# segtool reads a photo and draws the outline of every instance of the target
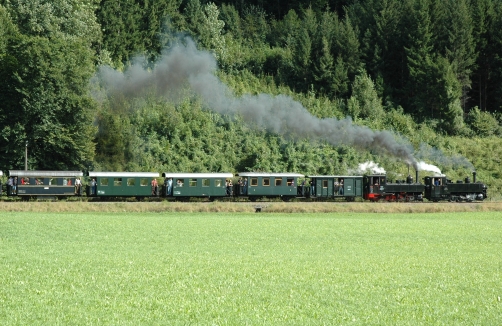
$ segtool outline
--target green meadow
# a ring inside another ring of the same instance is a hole
[[[150,213],[63,213],[1,212],[0,220],[0,325],[329,325],[495,325],[502,321],[502,212],[410,213],[260,213],[190,213],[184,212]]]

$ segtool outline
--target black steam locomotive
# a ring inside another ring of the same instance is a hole
[[[476,172],[473,172],[473,181],[468,177],[463,181],[458,181],[454,183],[445,176],[429,176],[424,178],[424,184],[420,183],[414,182],[412,177],[408,176],[406,180],[397,180],[394,182],[387,181],[386,175],[368,175],[364,176],[363,185],[364,189],[363,194],[364,199],[372,201],[423,201],[424,198],[431,202],[446,201],[454,202],[467,201],[481,201],[487,198],[487,185],[476,181]],[[418,180],[418,171],[416,177]]]

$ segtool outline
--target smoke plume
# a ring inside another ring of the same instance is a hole
[[[354,172],[357,174],[364,174],[368,173],[373,174],[386,174],[386,173],[385,169],[381,167],[376,163],[372,161],[370,161],[359,164],[357,169]]]
[[[392,133],[387,131],[375,131],[363,126],[354,125],[349,117],[345,119],[339,120],[334,118],[320,119],[313,116],[297,101],[288,96],[271,96],[266,94],[252,95],[246,95],[239,98],[233,96],[231,90],[216,77],[217,64],[213,55],[208,52],[197,50],[195,45],[191,39],[185,38],[183,44],[178,43],[162,55],[152,70],[145,70],[140,62],[136,62],[124,73],[108,68],[102,68],[99,72],[99,78],[108,92],[112,93],[119,92],[122,96],[133,97],[139,95],[146,90],[150,91],[154,90],[158,95],[171,99],[176,99],[180,91],[188,89],[202,100],[206,108],[224,115],[234,116],[239,115],[249,124],[258,128],[263,128],[274,133],[291,136],[295,138],[307,138],[326,141],[335,146],[342,144],[396,157],[417,168],[417,160],[412,156],[413,148],[409,143],[401,138],[399,142]]]
[[[444,168],[455,168],[462,167],[472,171],[476,170],[475,169],[471,162],[470,162],[464,157],[460,155],[456,155],[448,156],[442,151],[436,148],[430,146],[424,143],[422,143],[416,155],[420,159],[425,159],[432,160],[436,163],[441,165]],[[430,170],[428,171],[438,172],[434,170]]]

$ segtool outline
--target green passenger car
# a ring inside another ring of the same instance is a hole
[[[81,182],[83,174],[81,171],[48,171],[26,170],[9,170],[9,178],[13,178],[16,185],[15,187],[8,187],[7,191],[9,196],[32,197],[59,197],[61,198],[71,196],[80,195],[81,187],[76,188],[77,179]]]
[[[148,197],[158,195],[158,189],[156,194],[152,181],[158,182],[159,174],[158,172],[89,172],[89,180],[87,188],[87,195],[91,197]]]
[[[298,178],[303,178],[304,174],[292,173],[272,173],[250,172],[241,172],[236,175],[243,180],[243,184],[247,184],[244,190],[239,192],[239,196],[247,196],[253,201],[262,198],[276,198],[278,197],[284,200],[288,200],[298,196]]]
[[[310,179],[310,198],[334,198],[342,198],[348,201],[354,201],[356,197],[362,197],[363,193],[363,176],[308,176]]]
[[[162,190],[162,195],[168,197],[180,198],[197,197],[213,198],[220,197],[230,196],[231,192],[227,187],[226,181],[233,178],[233,173],[178,173],[164,172],[162,175],[164,179]]]

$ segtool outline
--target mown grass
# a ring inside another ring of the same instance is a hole
[[[219,213],[59,213],[3,212],[0,216],[0,325],[64,324],[135,325],[141,324],[294,325],[357,325],[362,324],[395,325],[467,324],[496,325],[502,318],[502,284],[502,212],[372,214],[366,213],[291,214]]]

